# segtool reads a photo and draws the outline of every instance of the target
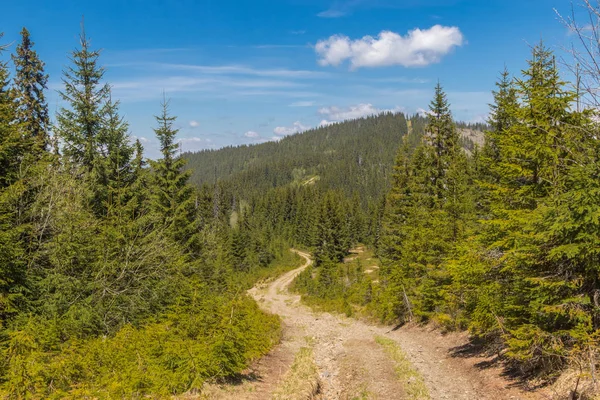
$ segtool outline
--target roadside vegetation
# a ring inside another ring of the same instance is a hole
[[[273,396],[273,400],[302,400],[315,398],[319,393],[320,383],[319,371],[315,362],[313,350],[310,344],[305,347],[301,347],[297,353],[290,369],[283,378],[283,382],[277,388]]]
[[[392,360],[394,361],[396,373],[398,377],[403,383],[408,400],[428,400],[431,398],[422,376],[420,374],[413,366],[397,343],[384,337],[378,336],[376,338],[376,342],[383,347]]]

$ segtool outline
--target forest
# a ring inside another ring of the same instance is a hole
[[[13,71],[7,62],[0,64],[0,389],[3,398],[140,398],[150,393],[157,396],[199,391],[205,379],[228,378],[240,372],[253,360],[265,354],[278,341],[280,326],[277,317],[263,313],[244,293],[257,280],[298,264],[283,241],[237,228],[230,222],[231,200],[216,186],[197,188],[189,184],[189,172],[183,170],[185,160],[178,155],[176,120],[169,108],[168,100],[157,106],[154,132],[160,142],[161,159],[146,160],[141,143],[129,137],[127,122],[119,115],[119,102],[112,99],[110,86],[103,82],[104,69],[84,32],[63,77],[64,87],[60,92],[64,106],[59,110],[52,125],[45,96],[48,78],[27,29],[23,29],[15,53],[11,55]]]
[[[292,285],[306,302],[387,324],[432,323],[444,331],[466,331],[522,376],[551,379],[575,364],[595,372],[600,335],[600,150],[597,113],[593,107],[582,107],[582,90],[561,77],[554,52],[542,42],[532,47],[526,69],[514,75],[504,69],[497,82],[487,124],[473,125],[455,121],[444,88],[439,82],[426,114],[386,113],[318,128],[270,143],[178,154],[177,120],[166,97],[156,108],[154,132],[160,144],[160,159],[147,159],[141,141],[134,140],[106,81],[100,51],[93,49],[83,29],[62,77],[61,108],[51,117],[47,104],[48,76],[25,27],[10,59],[0,63],[0,395],[5,398],[139,398],[200,393],[206,381],[233,379],[280,341],[281,320],[263,311],[245,292],[258,282],[299,266],[302,260],[288,249],[293,247],[310,251],[315,261]],[[356,245],[367,246],[381,262],[377,280],[367,279],[359,262],[349,267],[342,263]],[[467,130],[481,132],[483,146],[463,133]]]

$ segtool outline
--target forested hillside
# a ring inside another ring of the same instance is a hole
[[[255,145],[247,145],[183,154],[188,161],[187,167],[192,173],[190,181],[199,185],[221,182],[233,192],[247,198],[272,188],[293,184],[311,184],[323,189],[339,190],[348,197],[357,195],[364,204],[378,200],[389,188],[392,168],[398,145],[406,134],[409,146],[416,147],[424,133],[426,118],[418,115],[408,116],[402,113],[387,113],[334,124],[287,137],[277,142],[271,142]],[[462,145],[471,151],[483,137],[484,124],[472,124],[459,123]]]
[[[214,151],[210,150],[184,155],[188,160],[188,167],[192,172],[191,181],[198,184],[213,183],[218,180],[224,182],[236,192],[248,195],[292,183],[301,184],[314,184],[322,188],[340,189],[350,197],[357,192],[364,200],[376,198],[387,188],[396,145],[409,130],[407,121],[404,114],[385,114],[331,125],[284,138],[279,141],[247,146],[231,147]],[[422,118],[414,117],[413,137],[418,137],[422,132]]]

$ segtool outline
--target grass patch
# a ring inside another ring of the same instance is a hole
[[[404,384],[405,390],[409,400],[421,400],[430,399],[429,393],[422,376],[420,374],[412,365],[405,354],[399,346],[399,345],[392,340],[379,336],[378,335],[375,339],[378,344],[382,346],[394,362],[396,374]]]
[[[267,267],[259,268],[255,268],[250,271],[238,273],[236,277],[236,285],[242,289],[249,289],[258,284],[268,282],[286,273],[303,265],[305,261],[301,256],[289,250],[285,250],[275,258]]]
[[[316,311],[338,313],[353,317],[364,318],[371,317],[367,307],[372,301],[374,288],[372,282],[378,279],[380,263],[373,251],[362,245],[349,252],[343,262],[337,263],[334,267],[330,277],[325,281],[320,278],[322,268],[311,266],[298,276],[290,287],[291,290],[302,295],[302,302]]]
[[[302,347],[296,355],[292,366],[285,376],[282,384],[278,387],[273,396],[273,399],[280,400],[304,400],[313,398],[319,391],[320,385],[318,369],[314,360],[314,356],[312,347]]]

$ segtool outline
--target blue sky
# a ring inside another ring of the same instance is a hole
[[[113,86],[113,96],[121,101],[121,110],[130,124],[132,135],[142,138],[149,157],[158,155],[152,129],[163,91],[171,98],[172,112],[177,115],[183,150],[195,150],[272,140],[319,125],[387,110],[402,110],[412,113],[427,107],[438,78],[448,93],[455,118],[466,121],[478,121],[485,118],[496,78],[505,65],[515,74],[524,68],[531,44],[543,39],[562,56],[561,47],[570,41],[569,32],[559,23],[553,8],[568,14],[571,6],[569,0],[272,0],[239,1],[187,0],[22,0],[5,2],[0,19],[0,31],[5,32],[4,43],[18,41],[18,33],[23,25],[28,28],[50,75],[50,107],[53,112],[61,106],[55,90],[60,89],[61,72],[68,63],[67,55],[77,44],[81,16],[85,14],[85,26],[93,47],[103,49],[101,62],[107,69],[106,78]]]

